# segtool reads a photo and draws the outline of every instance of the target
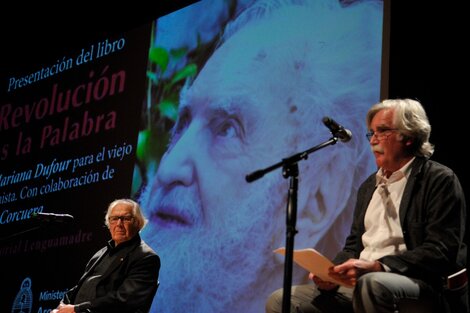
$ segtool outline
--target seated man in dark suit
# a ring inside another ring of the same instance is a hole
[[[157,289],[160,264],[160,258],[140,237],[139,232],[145,225],[147,221],[141,212],[139,204],[129,199],[120,199],[114,201],[109,205],[105,219],[105,223],[110,230],[111,238],[107,246],[99,250],[90,260],[86,266],[85,272],[80,279],[77,285],[68,291],[57,308],[52,313],[68,313],[95,312],[104,313],[108,312],[135,313],[141,313],[148,312]]]

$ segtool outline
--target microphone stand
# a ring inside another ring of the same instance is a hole
[[[15,238],[27,233],[42,229],[54,223],[55,226],[65,221],[60,220],[56,220],[52,219],[55,215],[48,215],[51,213],[44,213],[44,215],[40,215],[37,213],[32,213],[31,218],[18,222],[3,226],[3,231],[0,235],[0,244],[4,241],[8,241]],[[73,220],[73,216],[66,214],[64,214],[58,217],[65,217]]]
[[[7,235],[2,238],[0,238],[0,243],[4,241],[7,241],[14,238],[29,232],[31,232],[41,228],[43,226],[41,225],[37,226],[36,226],[28,228],[24,230],[13,233],[14,234]]]
[[[309,154],[321,149],[327,146],[336,144],[338,139],[335,135],[332,138],[318,145],[299,153],[297,153],[271,166],[258,170],[246,175],[246,181],[250,183],[262,177],[266,174],[280,167],[283,168],[282,174],[285,179],[290,178],[288,194],[287,195],[286,222],[286,247],[284,272],[283,299],[282,312],[286,313],[290,312],[290,300],[292,281],[293,255],[294,247],[294,237],[297,232],[296,227],[297,208],[298,188],[298,179],[299,171],[298,162],[307,159]]]

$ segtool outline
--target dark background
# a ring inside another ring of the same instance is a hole
[[[464,189],[468,205],[470,197],[470,175],[466,167],[469,158],[466,152],[466,146],[468,141],[466,136],[468,120],[465,107],[468,103],[468,81],[465,77],[468,66],[469,49],[465,42],[468,35],[468,26],[463,15],[467,12],[458,4],[424,1],[397,1],[393,0],[391,4],[389,85],[389,98],[402,98],[407,97],[417,99],[424,105],[432,126],[431,143],[435,144],[435,152],[432,158],[452,168],[458,176]],[[470,243],[469,232],[469,220],[467,215],[467,229],[466,242]]]

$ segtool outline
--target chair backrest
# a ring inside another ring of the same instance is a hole
[[[468,291],[468,282],[467,271],[468,270],[464,269],[449,276],[447,280],[447,287],[446,285],[443,292],[444,300],[444,307],[447,313],[469,313],[470,311],[469,305],[470,301]]]

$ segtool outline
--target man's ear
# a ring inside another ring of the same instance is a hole
[[[406,146],[410,147],[414,144],[414,140],[413,139],[408,137],[404,137],[404,141]]]
[[[328,256],[333,256],[341,249],[348,232],[352,218],[352,214],[357,188],[353,185],[354,179],[355,165],[351,164],[353,158],[345,153],[339,154],[337,153],[320,167],[316,168],[315,173],[308,173],[309,177],[302,181],[301,191],[306,194],[302,197],[299,193],[297,228],[299,232],[296,236],[295,247],[314,247],[322,253]]]
[[[410,137],[402,134],[400,134],[401,138],[398,140],[401,140],[404,144],[404,145],[408,147],[412,146],[414,142],[413,138]]]

